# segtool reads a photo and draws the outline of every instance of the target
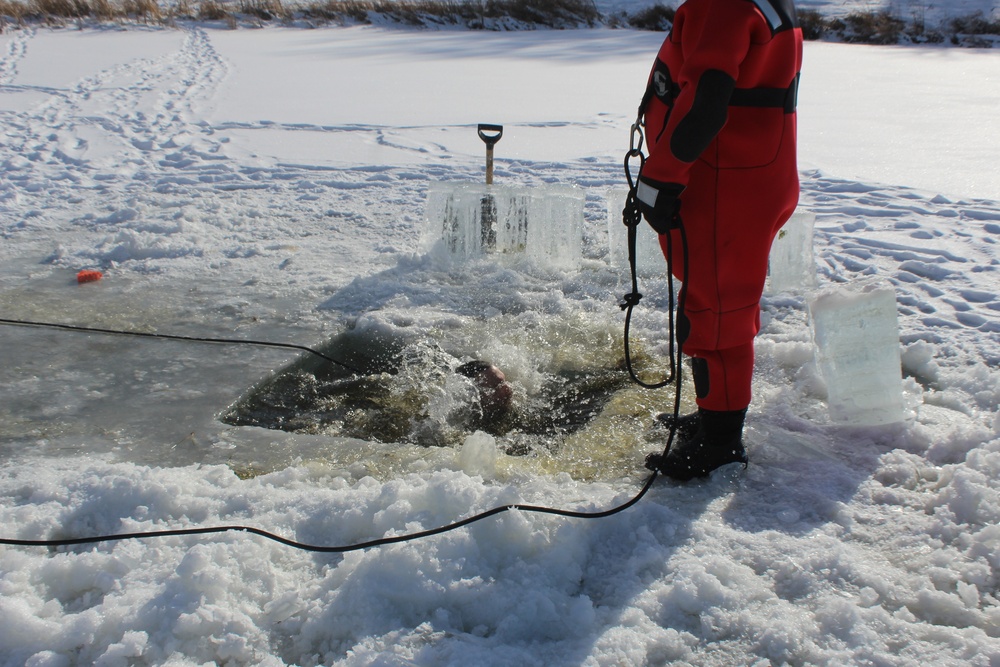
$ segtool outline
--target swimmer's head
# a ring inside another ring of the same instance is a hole
[[[484,420],[495,420],[501,418],[510,410],[513,397],[513,387],[506,380],[504,373],[496,366],[480,360],[474,360],[461,365],[454,371],[472,380],[479,391]]]

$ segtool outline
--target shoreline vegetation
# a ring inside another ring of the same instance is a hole
[[[459,28],[495,31],[600,27],[661,31],[670,30],[675,9],[658,3],[634,12],[621,11],[602,14],[592,0],[174,0],[167,2],[155,0],[0,0],[0,32],[32,26],[54,27],[173,26],[186,21],[217,23],[226,28],[257,27],[273,24],[311,28],[327,26],[376,25],[427,28]],[[806,39],[867,44],[946,44],[987,48],[1000,44],[1000,19],[978,13],[946,19],[942,24],[932,25],[919,14],[905,19],[886,10],[861,11],[831,19],[814,10],[800,10],[799,17]]]

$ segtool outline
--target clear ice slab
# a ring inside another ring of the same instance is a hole
[[[903,421],[906,417],[902,380],[900,342],[895,289],[885,281],[868,281],[861,283],[838,286],[826,289],[812,296],[809,305],[812,329],[819,368],[827,386],[829,411],[832,422],[842,425],[863,426],[884,425]]]
[[[425,213],[429,243],[441,242],[451,255],[461,258],[469,258],[498,253],[503,254],[519,253],[553,266],[570,269],[578,267],[582,256],[585,192],[572,186],[563,185],[523,186],[452,184],[437,184],[428,190]]]

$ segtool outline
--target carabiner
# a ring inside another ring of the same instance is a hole
[[[644,142],[644,135],[641,126],[641,121],[637,119],[635,123],[631,126],[630,143],[629,156],[634,157],[641,154]]]

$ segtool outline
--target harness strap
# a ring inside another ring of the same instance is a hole
[[[729,104],[730,106],[745,107],[781,108],[786,113],[794,113],[797,105],[798,87],[800,75],[797,73],[791,84],[786,88],[774,88],[762,87],[746,89],[734,89]]]
[[[760,87],[752,88],[734,88],[729,101],[729,106],[741,107],[780,108],[787,114],[796,112],[800,74],[799,72],[787,88]],[[639,118],[644,115],[649,101],[655,96],[667,105],[671,105],[679,92],[679,86],[671,79],[669,70],[658,58],[639,108]]]

